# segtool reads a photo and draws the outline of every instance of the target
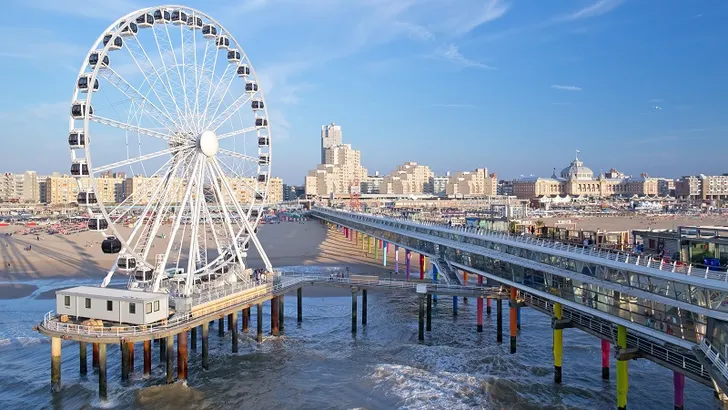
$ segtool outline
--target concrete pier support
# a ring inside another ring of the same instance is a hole
[[[190,349],[193,350],[197,350],[197,326],[190,328]]]
[[[256,339],[258,343],[262,343],[263,339],[263,308],[262,303],[258,303],[257,308],[257,313],[256,317],[257,323],[257,335]]]
[[[51,392],[56,393],[61,391],[61,339],[58,337],[52,337],[51,340]]]
[[[285,316],[284,301],[284,295],[282,294],[278,296],[279,306],[279,329],[280,331],[284,331],[284,320]]]
[[[231,335],[232,345],[231,350],[232,348],[232,353],[237,353],[238,351],[238,330],[237,326],[238,316],[237,318],[238,313],[239,312],[235,311],[230,314],[230,315],[233,325],[231,329]]]
[[[409,280],[410,278],[411,256],[411,251],[407,249],[405,251],[405,270],[406,280]]]
[[[427,294],[427,300],[426,315],[427,313],[426,322],[426,330],[431,332],[432,326],[431,327],[432,322],[432,294]]]
[[[129,342],[128,344],[129,356],[129,370],[130,374],[134,374],[135,360],[135,352],[134,350],[135,346],[133,342]]]
[[[279,336],[279,306],[278,297],[273,297],[271,300],[271,335],[275,336]]]
[[[169,335],[166,339],[166,355],[167,353],[166,362],[166,381],[168,385],[174,382],[174,336]]]
[[[188,346],[187,333],[188,332],[184,331],[177,334],[177,341],[178,349],[177,360],[178,380],[186,382],[188,375]]]
[[[398,274],[399,272],[399,246],[395,244],[394,249],[394,254],[395,270],[395,274]]]
[[[368,307],[367,298],[367,291],[366,289],[362,289],[362,325],[365,326],[367,325],[367,305]]]
[[[354,335],[357,331],[357,297],[358,289],[356,288],[352,288],[352,294],[351,309],[352,313],[351,320],[352,329],[351,330]]]
[[[486,300],[486,315],[489,316],[491,315],[491,311],[492,299],[488,298]]]
[[[438,282],[438,273],[437,264],[436,266],[433,262],[432,267],[432,280],[434,284],[437,284]],[[434,294],[433,297],[434,302],[437,303],[437,294]]]
[[[420,280],[424,280],[425,278],[425,255],[420,254],[419,257],[419,266]]]
[[[129,344],[126,342],[121,342],[121,378],[122,382],[127,382],[129,379],[130,370],[129,361]]]
[[[497,299],[496,304],[496,308],[497,320],[496,318],[497,326],[496,334],[497,338],[497,343],[502,343],[503,339],[502,331],[503,331],[502,303],[502,299]]]
[[[98,368],[99,366],[99,343],[92,343],[92,367],[94,368]]]
[[[151,364],[152,358],[152,345],[151,340],[147,340],[143,342],[143,376],[150,376],[151,372],[152,362]]]
[[[458,300],[457,296],[453,296],[453,314],[455,317],[458,313]]]
[[[425,317],[425,310],[424,306],[425,302],[425,295],[420,294],[419,297],[419,309],[418,332],[418,341],[424,341]]]
[[[98,347],[98,379],[99,387],[98,392],[100,400],[105,401],[107,400],[107,345],[102,343],[96,344]]]
[[[300,323],[302,322],[302,288],[298,288],[297,291],[297,322]]]
[[[167,356],[166,349],[167,351],[167,346],[166,339],[159,339],[159,354],[160,354],[159,358],[160,362],[166,362]]]
[[[242,309],[242,329],[241,327],[242,332],[247,333],[249,329],[250,315],[250,307],[249,307]]]
[[[618,410],[626,410],[628,389],[628,362],[625,360],[621,360],[617,359],[617,405]],[[618,349],[625,349],[627,346],[627,332],[625,327],[621,325],[618,325],[617,336],[617,345]]]
[[[476,330],[479,334],[483,332],[483,299],[482,297],[478,297],[476,303],[476,308],[477,326]]]
[[[224,337],[225,333],[224,326],[225,325],[224,321],[224,317],[222,317],[218,319],[218,336],[220,337]]]
[[[382,242],[382,248],[383,262],[383,266],[387,267],[387,259],[388,247],[388,243],[383,241]]]
[[[515,287],[510,287],[510,299],[509,303],[510,309],[509,315],[510,333],[510,353],[515,355],[516,351],[517,327],[517,291]]]
[[[563,329],[553,329],[553,345],[554,367],[554,383],[560,384],[562,381],[562,369],[563,347]],[[553,307],[554,319],[559,320],[563,319],[562,310],[562,305],[559,303],[555,303]]]
[[[684,374],[678,372],[674,372],[673,376],[674,392],[674,410],[684,410],[684,394],[685,378]]]
[[[609,380],[609,372],[610,366],[609,362],[610,352],[610,344],[608,340],[601,340],[601,352],[602,374],[602,380]]]
[[[205,371],[209,369],[209,323],[203,323],[202,326],[202,367]]]
[[[79,342],[79,371],[81,376],[87,376],[87,342]]]

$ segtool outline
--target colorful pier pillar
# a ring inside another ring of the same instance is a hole
[[[379,239],[374,238],[374,259],[379,259]]]
[[[607,380],[609,379],[609,370],[610,366],[609,362],[610,352],[610,344],[608,340],[601,340],[601,351],[602,373],[602,379]]]
[[[432,266],[432,280],[434,284],[437,284],[438,282],[438,272],[437,265],[433,263]],[[436,303],[437,301],[437,294],[434,294],[433,297],[434,302]]]
[[[553,329],[553,345],[554,367],[554,383],[560,384],[562,381],[562,369],[563,347],[563,329]],[[559,320],[563,319],[562,310],[562,305],[559,303],[554,303],[553,307],[554,319]]]
[[[617,367],[617,402],[618,410],[626,410],[628,387],[628,362],[625,360],[618,360],[616,365]],[[621,325],[618,325],[617,334],[617,345],[618,349],[626,349],[627,345],[627,332],[625,327]]]
[[[271,335],[275,336],[279,336],[279,306],[278,297],[273,297],[271,300]]]
[[[183,381],[187,381],[188,369],[187,333],[188,332],[184,331],[177,334],[177,343],[178,349],[177,360],[178,380]],[[236,336],[236,330],[233,331],[233,336]]]
[[[453,315],[457,315],[458,313],[458,300],[457,296],[453,296]]]
[[[490,298],[489,297],[486,301],[486,315],[489,316],[491,315],[491,309],[492,299]]]
[[[517,330],[520,330],[521,328],[521,307],[519,306],[517,306]]]
[[[510,331],[510,353],[515,355],[516,351],[517,325],[517,289],[514,287],[510,287],[510,299],[509,303],[510,307],[509,317]]]
[[[61,341],[60,337],[52,337],[51,342],[51,390],[54,394],[61,391]]]
[[[388,243],[386,242],[382,242],[383,244],[382,248],[383,258],[383,266],[387,267],[387,259]]]
[[[674,410],[684,410],[684,394],[685,378],[684,374],[678,372],[674,372],[673,376],[674,392]]]
[[[476,328],[478,333],[482,333],[483,329],[483,298],[479,295],[476,302],[477,318],[477,328]]]
[[[143,376],[151,376],[152,358],[152,353],[151,340],[147,340],[143,342]]]
[[[286,295],[282,294],[278,296],[279,306],[279,329],[280,331],[284,331],[285,308],[284,299],[285,301],[285,296]]]
[[[406,280],[409,280],[410,278],[411,255],[411,250],[407,249],[405,251],[405,268]]]
[[[419,256],[420,280],[424,280],[425,278],[425,255],[421,254]]]
[[[399,246],[395,244],[394,249],[394,253],[395,253],[394,257],[395,263],[395,274],[398,274],[399,272]]]

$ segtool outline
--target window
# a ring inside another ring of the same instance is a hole
[[[154,301],[154,312],[156,312],[160,310],[160,302],[158,301]]]
[[[136,314],[136,304],[134,303],[129,303],[129,313],[132,314]]]
[[[70,296],[64,296],[64,305],[68,307],[70,307],[71,303],[71,299]]]
[[[113,311],[113,301],[108,300],[107,303],[107,311]]]
[[[146,312],[147,314],[151,314],[152,312],[152,304],[153,303],[150,302],[146,303]]]
[[[91,299],[89,298],[85,298],[85,308],[87,309],[91,309]]]

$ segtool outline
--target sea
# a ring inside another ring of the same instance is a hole
[[[310,287],[303,290],[303,321],[297,324],[295,295],[285,298],[285,328],[280,337],[266,336],[262,344],[256,343],[253,325],[249,334],[239,333],[240,352],[231,354],[231,334],[218,338],[216,324],[210,329],[210,369],[202,370],[200,351],[190,350],[188,382],[165,385],[165,366],[159,359],[158,347],[153,345],[153,375],[142,377],[142,349],[138,346],[131,382],[121,383],[120,349],[108,348],[108,401],[99,401],[97,393],[98,382],[89,359],[89,376],[79,376],[78,343],[62,342],[62,392],[53,395],[50,390],[50,341],[32,329],[54,305],[54,299],[42,296],[55,289],[99,282],[86,280],[37,280],[25,282],[39,288],[26,298],[0,300],[0,409],[258,409],[616,409],[616,366],[612,359],[609,380],[601,380],[600,340],[576,329],[564,330],[563,384],[553,384],[552,332],[549,317],[527,308],[522,308],[517,354],[509,354],[509,334],[504,333],[504,344],[496,344],[495,305],[492,316],[485,316],[483,333],[476,333],[476,301],[460,302],[455,316],[451,297],[440,297],[433,307],[432,331],[426,333],[425,342],[418,342],[418,300],[414,293],[368,293],[368,325],[351,334],[351,296],[314,297]],[[673,409],[673,372],[646,360],[634,360],[629,362],[629,409]],[[710,388],[686,378],[686,409],[720,409]],[[269,305],[264,304],[264,334],[269,334]],[[308,271],[313,267],[288,267],[292,270]],[[504,323],[508,324],[508,309],[504,308]],[[256,309],[252,310],[251,324],[255,324]]]

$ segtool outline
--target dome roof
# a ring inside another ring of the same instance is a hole
[[[592,170],[584,165],[583,162],[579,161],[577,157],[567,168],[566,166],[561,172],[561,178],[567,179],[586,180],[592,180],[594,175]]]

